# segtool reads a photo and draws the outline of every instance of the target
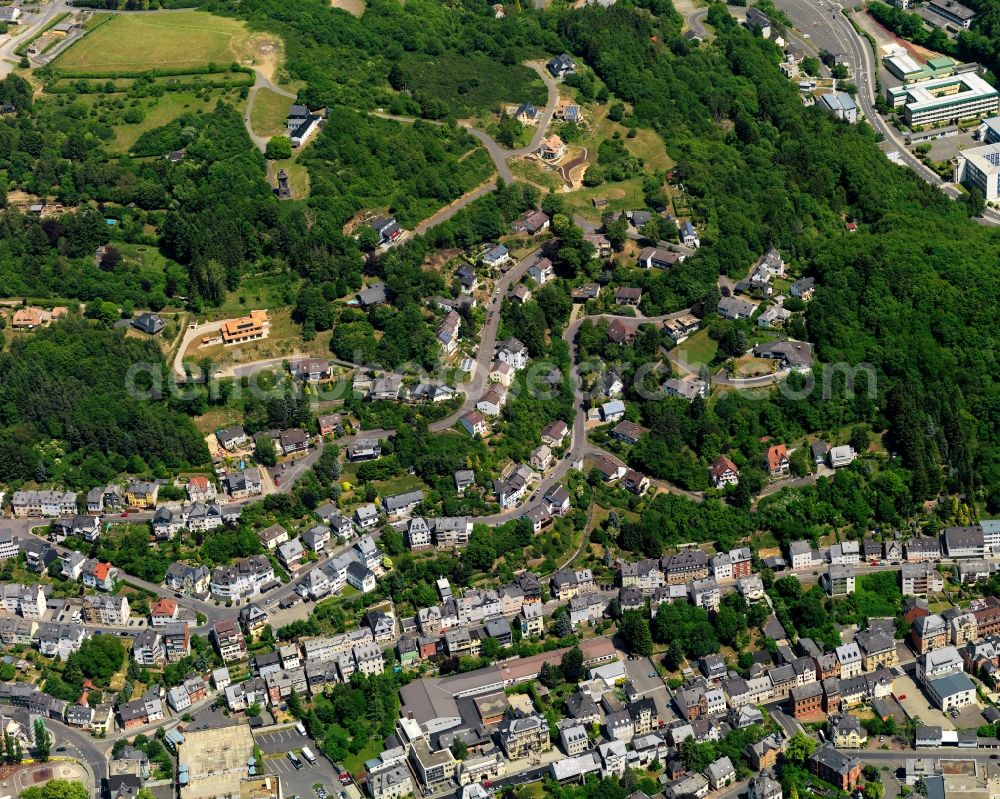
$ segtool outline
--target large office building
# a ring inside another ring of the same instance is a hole
[[[983,144],[992,144],[1000,142],[1000,117],[991,117],[983,120],[978,130],[979,137]]]
[[[975,11],[953,0],[931,0],[928,4],[928,8],[934,15],[955,26],[962,28],[969,28],[973,19],[976,15]]]
[[[954,172],[954,181],[970,188],[977,188],[987,202],[993,202],[1000,199],[1000,141],[994,143],[961,151],[958,155]]]
[[[977,74],[967,73],[894,87],[887,89],[887,100],[893,108],[900,109],[905,122],[912,126],[932,125],[940,122],[955,123],[961,120],[982,117],[996,112],[1000,106],[1000,93]]]

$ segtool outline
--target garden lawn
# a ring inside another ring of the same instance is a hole
[[[595,221],[600,219],[605,210],[609,211],[628,210],[645,207],[645,198],[642,177],[638,176],[621,182],[608,182],[596,187],[585,188],[563,195],[571,210]],[[608,200],[607,208],[602,210],[595,209],[592,202],[596,197]]]
[[[676,164],[668,155],[663,141],[655,131],[639,127],[634,138],[625,137],[623,141],[626,149],[633,155],[643,160],[645,172],[670,169]]]
[[[308,170],[297,162],[297,156],[299,151],[295,151],[292,158],[273,161],[273,173],[275,177],[282,168],[287,172],[292,193],[292,200],[303,200],[309,196],[310,184],[310,179]]]
[[[250,34],[243,22],[196,11],[118,15],[71,46],[55,62],[56,68],[69,72],[111,72],[122,71],[179,70],[203,67],[211,63],[223,65],[242,59],[250,40]]]
[[[675,351],[690,365],[710,364],[715,357],[718,350],[718,342],[708,336],[708,330],[700,330],[678,346]]]

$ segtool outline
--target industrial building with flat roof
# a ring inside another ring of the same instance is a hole
[[[231,726],[204,730],[185,732],[182,743],[177,746],[180,789],[180,799],[240,799],[242,779],[255,776],[254,741],[249,725],[239,723]]]
[[[928,4],[928,9],[935,15],[961,28],[969,28],[973,19],[977,15],[975,11],[953,0],[931,0]]]
[[[819,106],[837,118],[852,124],[857,123],[857,107],[854,101],[849,94],[839,91],[832,91],[819,97]]]
[[[969,73],[888,88],[887,99],[892,108],[902,109],[902,115],[907,124],[914,126],[930,125],[940,122],[957,122],[961,120],[980,117],[995,113],[1000,107],[1000,94],[997,90],[976,74]]]
[[[915,82],[951,76],[957,73],[975,71],[975,65],[971,64],[960,65],[947,56],[941,56],[930,58],[923,64],[917,61],[900,47],[891,51],[883,57],[883,63],[891,74],[907,83]]]

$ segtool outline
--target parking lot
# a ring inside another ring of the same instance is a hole
[[[341,792],[347,792],[340,782],[331,763],[321,755],[317,755],[316,763],[311,765],[302,758],[302,769],[296,769],[286,756],[271,755],[265,757],[267,771],[278,775],[281,781],[283,795],[288,799],[293,796],[297,796],[301,799],[316,799],[317,795],[314,786],[321,785],[329,792],[329,799],[339,799]],[[312,749],[316,753],[314,741]]]
[[[279,753],[284,754],[291,750],[297,750],[304,746],[309,746],[315,754],[318,750],[307,736],[300,735],[294,726],[290,726],[284,729],[255,735],[255,741],[265,755]]]
[[[658,717],[668,724],[677,718],[672,706],[671,696],[666,686],[656,670],[651,659],[647,657],[637,657],[630,661],[623,652],[618,655],[624,663],[628,677],[638,690],[641,696],[653,699],[655,704]]]
[[[264,754],[268,772],[279,775],[282,785],[282,792],[285,797],[297,796],[301,799],[316,799],[315,785],[322,785],[329,793],[330,799],[340,799],[341,792],[347,793],[349,799],[352,792],[340,784],[338,774],[333,765],[321,752],[316,742],[306,736],[300,735],[294,726],[284,729],[255,735],[255,742]],[[301,757],[300,752],[303,746],[308,746],[317,759],[315,764],[311,764]],[[297,769],[286,755],[290,750],[300,755],[301,769]]]
[[[894,679],[893,690],[910,718],[919,717],[923,725],[940,726],[945,730],[960,729],[975,729],[986,722],[977,703],[960,710],[958,716],[954,719],[930,704],[926,695],[917,685],[909,674]]]
[[[221,728],[229,726],[233,723],[233,719],[224,712],[221,707],[216,707],[214,702],[193,714],[193,720],[186,724],[186,729],[193,731]]]

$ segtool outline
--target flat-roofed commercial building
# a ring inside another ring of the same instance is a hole
[[[949,22],[961,28],[969,28],[976,14],[974,10],[953,0],[930,0],[928,7],[931,12]]]
[[[904,53],[897,53],[884,58],[883,63],[889,72],[894,76],[904,81],[918,80],[922,77],[926,77],[925,68],[910,56]]]
[[[891,107],[902,110],[902,115],[907,124],[914,126],[930,125],[940,122],[952,122],[994,114],[1000,107],[1000,93],[976,74],[968,73],[889,88],[887,92],[887,99]]]
[[[970,188],[978,189],[986,201],[996,201],[1000,196],[1000,142],[958,152],[953,178],[955,182]]]

